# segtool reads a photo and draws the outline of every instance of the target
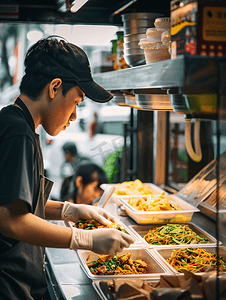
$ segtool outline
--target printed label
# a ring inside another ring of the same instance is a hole
[[[224,7],[204,7],[203,12],[203,40],[208,41],[214,41],[225,42],[226,40],[226,8]]]

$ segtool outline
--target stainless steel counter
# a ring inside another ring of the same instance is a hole
[[[86,299],[95,300],[100,300],[99,296],[94,289],[92,285],[92,281],[87,277],[81,268],[75,251],[66,249],[62,249],[46,248],[46,267],[48,279],[48,283],[51,300],[82,300]],[[213,236],[216,237],[216,223],[211,219],[207,217],[201,213],[195,213],[192,218],[191,222],[199,226]],[[221,222],[219,230],[219,240],[226,246],[226,229],[225,223]],[[127,226],[136,224],[131,218],[127,217],[120,217],[119,215],[120,220]],[[63,221],[54,221],[54,223],[61,226],[65,226]]]

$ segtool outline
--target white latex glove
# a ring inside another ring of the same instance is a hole
[[[127,248],[133,243],[135,242],[135,239],[129,235],[116,229],[104,229],[84,230],[73,227],[72,230],[72,235],[70,245],[70,249],[76,250],[80,249],[89,250],[98,254],[107,255],[114,255],[117,253],[122,251],[124,247]]]
[[[114,224],[116,221],[115,217],[106,210],[99,207],[82,204],[74,204],[66,201],[63,206],[61,214],[62,220],[76,222],[82,219],[89,220],[95,220],[104,225],[109,225],[113,222]]]

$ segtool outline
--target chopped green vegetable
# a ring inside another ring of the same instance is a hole
[[[170,245],[195,244],[205,244],[209,242],[208,238],[202,237],[200,236],[191,229],[188,225],[172,224],[168,224],[157,228],[151,229],[149,231],[144,237],[144,238],[149,244],[154,245]]]

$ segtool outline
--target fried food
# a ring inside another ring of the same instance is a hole
[[[138,179],[134,180],[136,181],[127,181],[120,183],[117,184],[116,188],[114,193],[118,195],[145,195],[152,194],[153,196],[153,192],[149,189],[149,187],[145,185]]]
[[[129,198],[128,203],[130,205],[134,208],[140,211],[163,211],[180,210],[180,208],[178,208],[176,204],[172,204],[169,200],[169,199],[164,196],[165,192],[163,192],[159,195],[153,195],[143,196],[137,199],[138,198],[131,197]]]
[[[87,265],[93,275],[116,275],[137,274],[146,274],[148,270],[148,264],[144,261],[140,259],[136,260],[131,259],[131,253],[127,253],[127,254],[111,256],[105,255],[98,255],[98,260],[94,261],[89,261],[88,260]]]

